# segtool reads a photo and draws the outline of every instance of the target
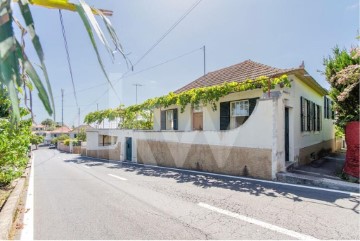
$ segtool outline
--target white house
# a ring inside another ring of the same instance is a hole
[[[274,179],[277,172],[286,170],[287,166],[291,164],[306,164],[321,151],[335,150],[335,142],[333,114],[331,110],[331,102],[327,96],[327,91],[318,84],[306,71],[303,67],[288,69],[279,69],[248,60],[241,63],[209,73],[174,92],[179,93],[195,88],[211,86],[233,81],[241,82],[261,76],[275,77],[286,74],[291,81],[291,88],[282,88],[278,87],[270,92],[270,96],[259,89],[232,93],[218,100],[215,112],[210,105],[192,108],[188,105],[182,113],[177,105],[154,110],[154,131],[146,131],[107,129],[91,130],[87,132],[87,150],[83,154],[91,156],[117,160],[126,160],[142,163],[208,171],[236,175],[246,175],[268,179]]]
[[[86,131],[94,129],[95,128],[89,125],[87,125],[83,124],[85,125],[81,125],[77,127],[76,127],[69,131],[69,135],[71,139],[75,139],[79,133],[79,132],[83,131],[87,132]]]

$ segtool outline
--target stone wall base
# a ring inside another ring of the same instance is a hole
[[[335,139],[331,139],[326,141],[302,148],[299,151],[299,165],[305,165],[310,163],[315,158],[313,157],[318,158],[325,154],[326,153],[332,152],[336,150],[336,144]]]
[[[189,144],[173,142],[168,142],[145,140],[137,140],[137,159],[138,163],[149,164],[161,166],[182,168],[196,170],[240,176],[248,176],[272,180],[272,166],[271,162],[272,158],[272,153],[271,149],[246,148],[242,147],[233,147],[198,144]]]
[[[106,159],[111,160],[120,161],[121,149],[121,144],[120,141],[114,149],[107,149],[91,150],[87,150],[84,148],[81,149],[81,153],[83,156],[87,156],[97,158]]]

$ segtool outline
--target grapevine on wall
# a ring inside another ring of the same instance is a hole
[[[265,76],[261,76],[253,80],[250,79],[243,82],[226,82],[222,84],[207,87],[197,88],[182,92],[178,94],[171,92],[167,95],[146,100],[146,101],[140,104],[129,106],[125,108],[123,104],[114,109],[109,109],[92,112],[86,115],[84,122],[88,124],[97,123],[99,124],[106,119],[113,120],[116,118],[121,118],[124,124],[120,124],[119,128],[134,128],[133,124],[139,126],[135,129],[151,129],[151,126],[153,114],[152,113],[154,108],[166,108],[172,105],[176,105],[180,107],[180,111],[184,112],[186,106],[190,104],[192,108],[201,104],[205,106],[210,104],[214,112],[217,108],[216,104],[220,98],[228,95],[232,93],[241,92],[256,89],[262,89],[263,92],[267,92],[269,89],[273,89],[277,86],[282,87],[291,87],[291,83],[286,74],[276,78],[270,78]],[[143,127],[138,124],[139,118],[136,117],[140,115],[141,116],[140,120],[147,123]]]

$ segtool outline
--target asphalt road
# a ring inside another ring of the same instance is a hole
[[[154,168],[131,164],[111,163],[59,152],[51,149],[42,149],[35,151],[34,178],[34,239],[41,239],[311,239],[360,239],[359,230],[359,206],[360,200],[358,196],[346,194],[266,183],[232,178],[222,178],[160,168]]]

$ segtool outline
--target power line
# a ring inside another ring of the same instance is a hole
[[[199,5],[202,0],[199,0],[191,6],[172,26],[150,47],[137,61],[132,67],[132,71],[133,69],[133,67],[140,63],[161,41],[179,24],[190,14],[193,10],[194,9]],[[109,90],[109,87],[100,97],[93,102],[91,103],[93,104],[97,103],[97,101],[101,99]],[[125,75],[130,71],[129,69],[128,71],[123,74]],[[115,81],[118,81],[124,78],[125,77],[123,77]],[[164,63],[160,64],[157,66],[164,64]],[[131,75],[130,76],[126,76],[126,77],[130,77]],[[141,71],[144,72],[145,70]],[[194,49],[193,53],[195,51]],[[86,111],[88,109],[87,107]]]
[[[199,48],[197,48],[193,50],[180,55],[175,57],[159,63],[159,64],[154,65],[144,69],[128,74],[130,75],[124,76],[126,73],[120,78],[112,81],[114,83],[122,79],[125,79],[133,76],[147,71],[155,68],[168,63],[176,60],[186,56],[203,49],[203,47]],[[88,90],[102,86],[107,85],[107,83],[103,83],[88,87],[83,89],[77,90],[77,93],[83,92]],[[69,92],[69,94],[64,94],[64,96],[66,96],[71,94],[74,92]],[[53,98],[59,98],[62,96],[56,96]]]
[[[66,34],[64,26],[62,13],[60,9],[59,8],[60,23],[61,23],[63,39],[64,39],[64,43],[66,52],[68,65],[71,79],[74,92],[73,91],[74,95],[76,104],[78,107],[78,103],[76,93],[75,85],[73,75],[70,59],[70,57],[68,47],[66,36]],[[62,99],[63,97],[63,92],[62,94]]]
[[[134,67],[146,57],[161,41],[184,19],[187,15],[191,13],[191,12],[195,7],[199,5],[199,3],[203,0],[199,0],[189,8],[170,28],[149,48],[149,50],[144,53],[137,61],[133,66]]]

